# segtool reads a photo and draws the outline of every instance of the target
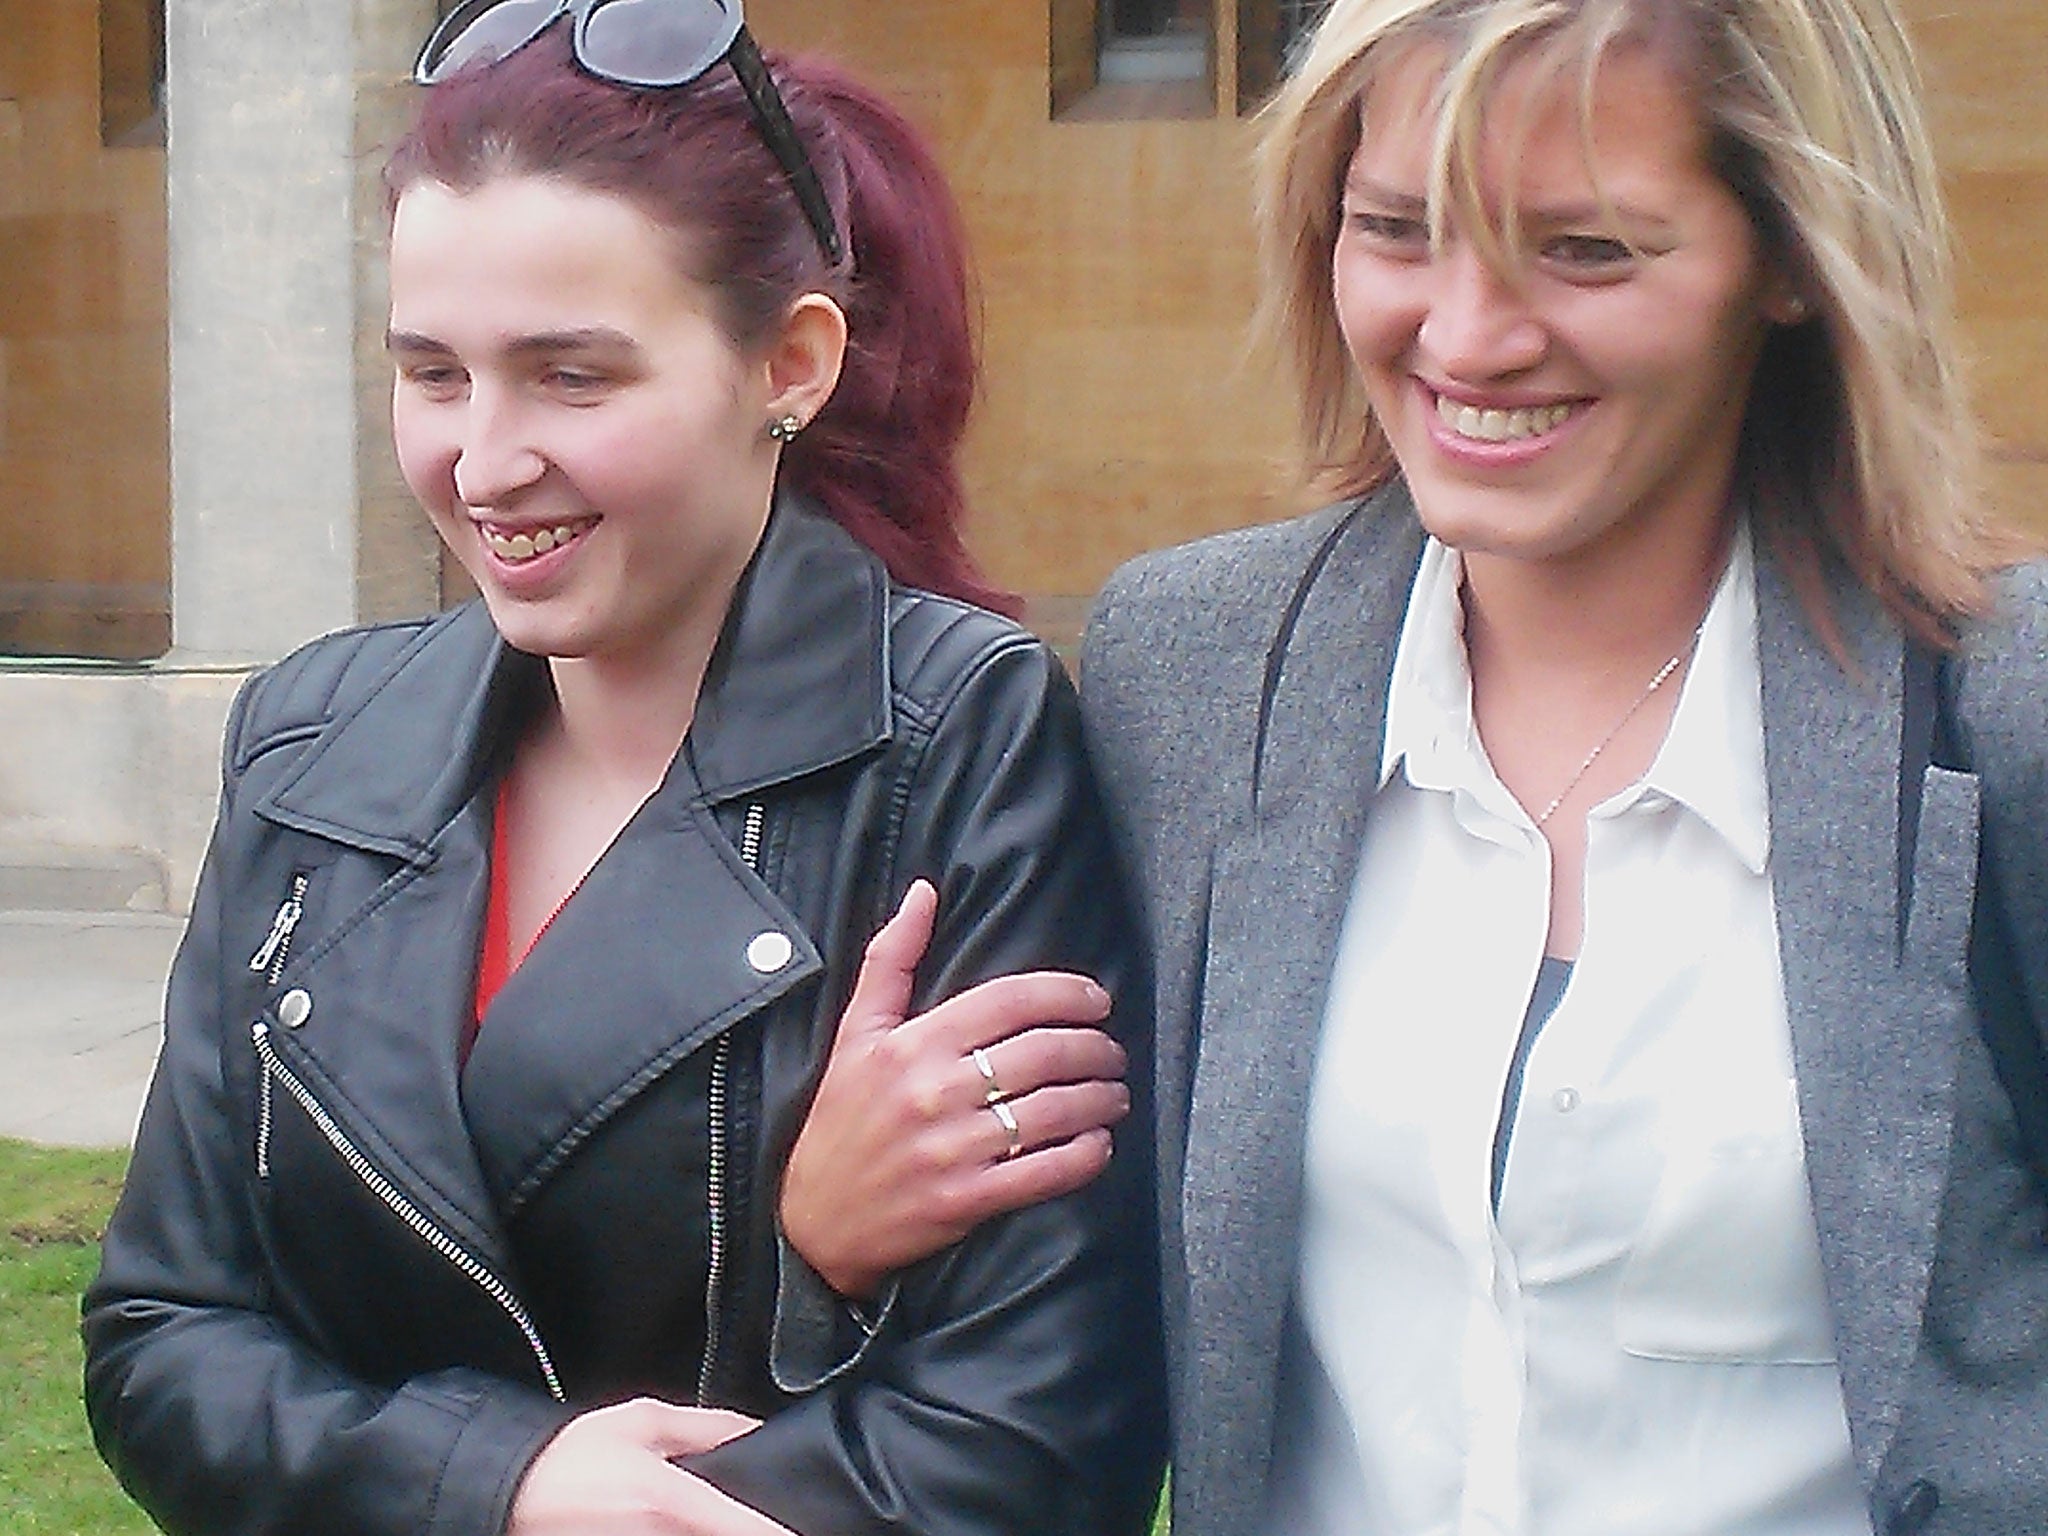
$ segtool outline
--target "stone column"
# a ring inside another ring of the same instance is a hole
[[[366,621],[415,615],[441,606],[442,546],[400,476],[388,429],[392,371],[383,345],[388,316],[387,229],[381,171],[390,149],[410,124],[418,94],[408,77],[416,52],[436,18],[435,0],[356,0],[355,201],[354,215],[357,285],[358,542],[357,547],[358,615]]]
[[[318,633],[357,621],[427,611],[439,602],[436,542],[398,480],[388,434],[382,210],[377,175],[384,151],[411,111],[404,75],[435,10],[434,0],[169,0],[167,12],[173,652],[148,669],[59,672],[13,680],[0,714],[21,724],[0,785],[0,889],[54,873],[108,904],[185,910],[215,802],[221,721],[243,674]]]
[[[365,603],[361,480],[389,458],[368,447],[382,419],[362,419],[372,398],[362,373],[381,358],[363,339],[365,328],[381,331],[381,301],[363,302],[363,241],[382,213],[365,206],[363,104],[382,123],[406,45],[431,20],[431,0],[172,0],[168,15],[173,654],[170,665],[270,660],[310,636],[370,615],[432,604],[431,560],[398,553],[381,517],[368,564],[378,591]]]

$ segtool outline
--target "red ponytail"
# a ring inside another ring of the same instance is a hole
[[[793,486],[816,500],[885,562],[899,579],[1015,614],[1022,605],[982,580],[963,544],[965,496],[957,459],[978,383],[963,228],[941,170],[917,132],[883,99],[827,64],[800,59],[777,72],[832,126],[845,172],[853,256],[851,280],[839,297],[848,314],[850,342],[843,373],[831,401],[785,455],[785,470]]]

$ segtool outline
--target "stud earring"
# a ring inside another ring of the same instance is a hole
[[[804,423],[796,416],[792,414],[783,416],[770,422],[767,427],[767,437],[776,443],[785,445],[793,441],[803,429]]]
[[[1786,297],[1781,307],[1784,322],[1788,324],[1797,324],[1802,322],[1808,317],[1808,304],[1806,299],[1797,293]]]

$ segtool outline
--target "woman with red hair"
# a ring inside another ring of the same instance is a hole
[[[1046,649],[1008,621],[963,551],[957,453],[975,377],[959,224],[930,155],[891,108],[829,67],[764,58],[721,0],[488,0],[457,7],[420,56],[425,105],[390,162],[393,426],[404,476],[481,599],[437,618],[326,637],[252,680],[229,720],[220,818],[168,998],[165,1051],[86,1313],[88,1404],[102,1452],[165,1530],[218,1536],[613,1533],[1134,1532],[1150,1517],[1163,1435],[1143,1148],[1102,1177],[1143,989],[1067,681]],[[887,1203],[922,1160],[1022,1207],[984,1224],[905,1225]],[[801,1192],[870,1239],[811,1253],[780,1218]],[[896,1138],[903,1102],[920,1107],[918,1135]]]

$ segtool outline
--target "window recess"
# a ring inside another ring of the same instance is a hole
[[[1331,0],[1237,0],[1237,109],[1242,116],[1256,111],[1294,67],[1327,8]]]
[[[164,0],[99,0],[101,143],[108,148],[162,147],[165,142],[164,93],[166,65]]]
[[[1217,0],[1052,0],[1052,115],[1065,120],[1107,120],[1201,118],[1215,115],[1217,88]]]

